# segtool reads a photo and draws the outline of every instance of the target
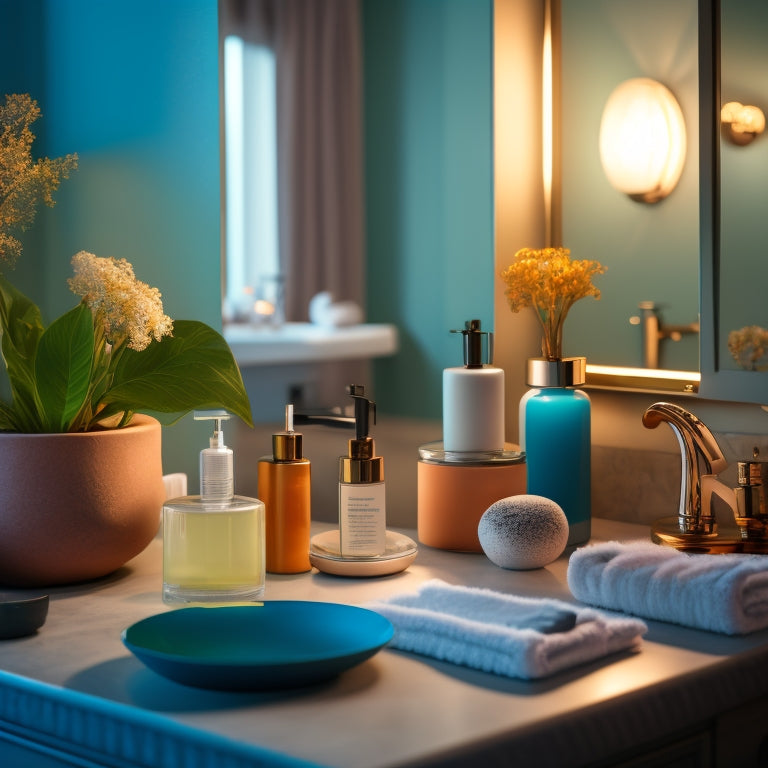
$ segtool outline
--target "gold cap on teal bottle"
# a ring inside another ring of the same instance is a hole
[[[526,383],[530,386],[543,388],[552,387],[573,387],[582,386],[586,380],[586,357],[571,357],[554,360],[549,360],[545,358],[532,358],[528,360]]]

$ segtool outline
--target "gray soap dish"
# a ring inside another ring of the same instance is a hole
[[[19,591],[0,591],[0,640],[23,637],[32,634],[44,624],[47,617],[49,602],[49,595],[32,595]]]

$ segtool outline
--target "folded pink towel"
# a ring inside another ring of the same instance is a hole
[[[395,632],[388,646],[509,677],[528,679],[540,678],[612,653],[638,647],[647,626],[642,621],[624,618],[607,618],[598,612],[555,600],[526,598],[485,589],[450,585],[436,578],[424,583],[416,593],[400,594],[385,600],[369,603],[365,607],[380,613],[392,622]]]
[[[744,634],[768,627],[768,557],[761,555],[731,554],[689,554],[670,548],[643,541],[629,543],[609,542],[592,545],[576,550],[570,557],[567,577],[571,593],[581,602],[638,616],[731,635]]]

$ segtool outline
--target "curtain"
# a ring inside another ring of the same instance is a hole
[[[221,0],[221,35],[235,33],[248,41],[271,44],[276,55],[278,171],[280,261],[286,278],[285,295],[286,319],[306,320],[310,298],[320,291],[330,291],[336,300],[351,300],[364,305],[364,199],[362,121],[362,61],[359,0]]]

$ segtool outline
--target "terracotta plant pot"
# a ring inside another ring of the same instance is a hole
[[[136,414],[130,426],[121,429],[67,434],[32,434],[0,433],[0,584],[21,587],[38,587],[89,580],[111,573],[143,550],[157,533],[164,496],[161,453],[161,426],[154,418]]]

